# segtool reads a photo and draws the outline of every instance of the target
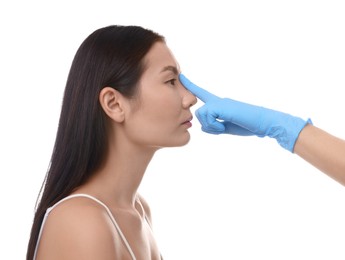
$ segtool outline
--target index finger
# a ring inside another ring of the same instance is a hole
[[[205,103],[208,101],[210,101],[212,99],[218,98],[217,96],[200,87],[199,87],[193,83],[188,79],[181,73],[179,74],[179,78],[182,84],[191,92],[201,100]]]

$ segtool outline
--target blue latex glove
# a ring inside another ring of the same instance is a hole
[[[195,111],[196,115],[202,126],[202,131],[213,134],[231,134],[244,136],[255,135],[259,137],[263,137],[268,136],[276,139],[281,146],[293,153],[294,146],[300,132],[307,123],[312,123],[310,119],[306,121],[300,118],[288,114],[258,106],[252,105],[226,98],[220,98],[197,86],[190,81],[181,73],[178,77],[184,86],[206,104]]]

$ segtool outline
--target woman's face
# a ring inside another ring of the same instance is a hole
[[[144,58],[146,69],[139,82],[138,91],[138,100],[132,105],[125,121],[126,132],[131,139],[138,144],[157,148],[179,146],[185,145],[189,141],[190,137],[188,130],[191,126],[192,114],[189,108],[197,102],[196,97],[187,90],[180,82],[178,78],[180,71],[176,60],[166,44],[161,42],[156,42]]]

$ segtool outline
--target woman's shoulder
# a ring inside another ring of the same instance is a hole
[[[51,209],[50,207],[49,217],[47,221],[48,225],[50,223],[48,221],[53,222],[56,224],[64,225],[69,224],[75,224],[77,228],[79,224],[80,226],[86,223],[92,226],[103,223],[106,219],[104,213],[106,210],[102,205],[93,199],[90,199],[90,197],[79,195],[73,195],[70,197],[68,197],[61,201],[56,204]]]
[[[116,231],[105,208],[100,204],[90,198],[82,197],[74,197],[76,198],[66,200],[53,207],[49,214],[44,227],[41,240],[41,245],[43,252],[49,253],[49,256],[53,255],[60,256],[56,258],[59,259],[92,259],[100,258],[104,255],[104,259],[108,259],[107,256],[116,257],[116,252],[121,252],[121,248],[116,248],[116,245],[122,243],[115,243],[119,238]]]

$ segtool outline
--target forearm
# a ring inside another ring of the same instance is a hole
[[[330,134],[312,125],[307,125],[301,132],[296,142],[294,149],[294,153],[298,155],[305,160],[326,174],[340,183],[345,186],[345,141]]]

